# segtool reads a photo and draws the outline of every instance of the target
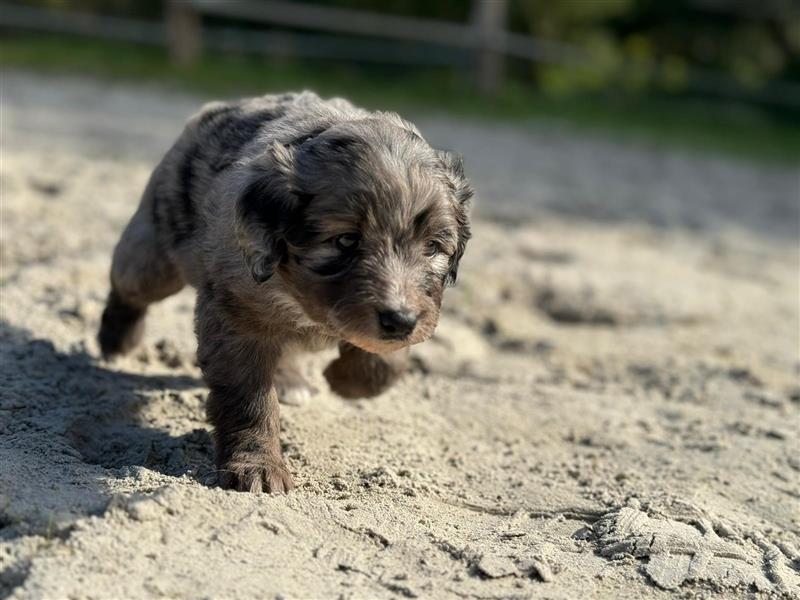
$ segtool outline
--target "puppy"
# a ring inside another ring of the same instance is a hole
[[[340,355],[324,372],[333,390],[347,398],[374,396],[394,383],[405,367],[408,346],[428,339],[436,327],[444,287],[455,281],[458,265],[470,236],[468,207],[473,191],[464,175],[461,158],[429,147],[415,126],[392,113],[366,112],[340,99],[324,100],[308,92],[300,94],[270,95],[236,102],[208,104],[189,121],[180,137],[153,172],[139,207],[114,250],[110,292],[97,339],[106,358],[129,351],[141,338],[147,306],[178,292],[188,283],[198,291],[195,319],[199,363],[210,390],[206,411],[213,428],[221,485],[243,491],[282,492],[294,487],[281,453],[278,400],[309,390],[295,362],[298,354],[338,344]]]

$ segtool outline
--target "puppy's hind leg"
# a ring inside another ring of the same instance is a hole
[[[129,223],[115,249],[111,271],[111,289],[102,318],[98,339],[103,356],[107,358],[128,352],[140,342],[144,330],[144,319],[148,305],[178,292],[184,287],[185,282],[178,268],[164,250],[159,242],[156,229],[150,218],[149,203],[145,201]]]
[[[299,352],[286,349],[281,357],[274,375],[274,384],[279,402],[284,405],[297,406],[306,404],[319,390],[309,382],[303,373]]]

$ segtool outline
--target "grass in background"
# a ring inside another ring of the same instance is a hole
[[[579,128],[692,149],[719,151],[764,161],[787,163],[800,163],[800,119],[797,115],[769,113],[755,107],[667,98],[598,96],[557,99],[544,97],[528,86],[510,81],[492,101],[479,97],[463,77],[453,73],[395,68],[391,70],[347,66],[339,62],[290,61],[239,55],[209,55],[190,68],[178,68],[170,65],[164,49],[62,36],[6,34],[0,40],[0,66],[54,73],[72,73],[104,78],[159,82],[173,89],[195,92],[208,97],[224,97],[308,88],[324,95],[341,95],[367,107],[403,111],[444,113],[450,116],[521,122],[527,121],[564,123]]]

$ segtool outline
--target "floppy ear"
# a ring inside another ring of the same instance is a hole
[[[255,281],[261,284],[270,278],[277,263],[286,258],[287,248],[284,237],[287,230],[297,217],[303,206],[302,196],[291,189],[291,177],[294,167],[294,149],[276,143],[253,163],[245,183],[237,199],[235,212],[236,234],[246,262]]]
[[[474,190],[464,175],[464,165],[462,156],[451,152],[437,150],[436,153],[444,169],[447,183],[454,197],[455,213],[458,235],[456,251],[450,259],[449,269],[445,281],[449,285],[456,283],[459,262],[464,253],[467,243],[471,236],[469,216],[470,202],[474,194]]]

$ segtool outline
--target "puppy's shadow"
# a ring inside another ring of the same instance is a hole
[[[206,392],[202,380],[186,375],[143,375],[109,369],[82,349],[66,353],[57,350],[49,340],[37,338],[28,332],[5,322],[0,322],[0,345],[2,349],[0,373],[10,394],[0,402],[0,414],[9,417],[6,427],[9,432],[21,436],[33,426],[49,438],[72,447],[86,463],[107,468],[111,476],[137,476],[137,466],[175,477],[187,475],[204,484],[212,484],[216,480],[213,463],[213,444],[207,431],[200,427],[176,436],[165,427],[155,425],[148,421],[172,423],[183,418],[193,424],[203,421],[203,402]],[[167,419],[152,418],[162,411],[168,415]],[[41,448],[43,455],[47,456],[48,448]]]

